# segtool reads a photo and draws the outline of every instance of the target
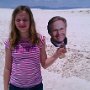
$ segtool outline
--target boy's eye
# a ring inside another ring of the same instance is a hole
[[[63,30],[65,28],[60,28],[60,30]]]
[[[56,29],[52,31],[55,32],[63,30],[65,28],[59,28],[61,29]]]
[[[57,32],[59,30],[56,29],[54,30],[53,31],[53,32]]]

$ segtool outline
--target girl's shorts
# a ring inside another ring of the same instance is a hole
[[[9,86],[9,90],[43,90],[43,83],[41,83],[37,85],[36,86],[27,88],[23,88],[17,87],[11,84]]]

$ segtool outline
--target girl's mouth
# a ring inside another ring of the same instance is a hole
[[[21,28],[25,28],[27,26],[24,25],[22,26],[18,26]]]

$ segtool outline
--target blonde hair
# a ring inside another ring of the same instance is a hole
[[[29,36],[30,40],[33,45],[36,44],[40,43],[39,42],[39,40],[36,30],[35,23],[32,12],[30,8],[30,7],[22,5],[17,7],[16,8],[13,12],[12,14],[11,25],[11,30],[9,38],[11,47],[15,47],[19,41],[20,40],[20,36],[19,31],[17,28],[15,24],[15,18],[18,13],[22,11],[24,11],[29,15],[30,23],[29,32]]]

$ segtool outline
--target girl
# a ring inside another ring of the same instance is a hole
[[[5,59],[4,76],[4,90],[43,90],[43,88],[41,72],[40,63],[44,69],[45,68],[46,68],[52,64],[61,54],[66,52],[65,48],[59,48],[52,57],[48,58],[47,57],[45,49],[45,41],[43,37],[39,34],[36,31],[35,24],[34,20],[33,15],[29,7],[27,6],[18,6],[13,12],[12,16],[11,25],[11,32],[9,38],[5,43]]]

